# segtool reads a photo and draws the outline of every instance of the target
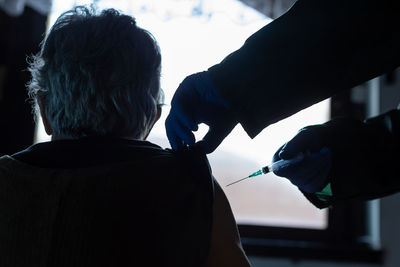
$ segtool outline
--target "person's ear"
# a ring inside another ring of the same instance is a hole
[[[143,139],[144,140],[146,140],[152,129],[155,123],[160,119],[162,112],[161,106],[159,105],[157,105],[157,108],[156,115],[150,127],[149,128],[148,132]]]
[[[157,112],[155,117],[154,124],[160,119],[162,112],[161,106],[159,105],[157,105]]]
[[[44,107],[42,102],[40,101],[38,101],[39,109],[40,109],[40,113],[45,130],[48,135],[52,135],[53,133],[53,129],[52,129],[50,124],[44,111]]]

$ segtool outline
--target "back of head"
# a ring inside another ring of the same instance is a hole
[[[140,139],[146,135],[151,127],[157,112],[157,107],[160,95],[160,73],[161,57],[160,50],[154,37],[147,31],[138,27],[134,18],[123,14],[113,9],[107,9],[98,13],[92,8],[80,6],[62,14],[54,24],[43,42],[41,51],[30,63],[30,71],[32,75],[32,79],[28,85],[29,93],[34,103],[37,113],[39,104],[53,131],[53,135],[75,138],[94,135],[129,137]]]

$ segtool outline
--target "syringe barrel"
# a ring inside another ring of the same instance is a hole
[[[281,160],[275,162],[268,166],[266,166],[270,169],[268,170],[274,172],[280,170],[278,169],[284,168],[288,166],[299,162],[304,159],[304,155],[303,153],[299,153],[293,158],[286,160],[281,159]]]

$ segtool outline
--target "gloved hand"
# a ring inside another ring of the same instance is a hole
[[[202,147],[205,152],[209,153],[213,152],[238,123],[229,110],[227,105],[215,87],[207,71],[205,71],[187,76],[179,86],[174,95],[171,104],[171,109],[165,123],[167,136],[171,145],[172,149],[177,150],[185,147],[194,145],[196,141],[193,132],[198,130],[198,124],[203,123],[209,126],[209,131],[198,144]]]
[[[328,183],[329,174],[332,166],[332,158],[331,151],[328,147],[324,145],[316,129],[317,128],[309,127],[308,128],[304,128],[291,140],[277,150],[273,157],[273,162],[283,159],[286,160],[294,158],[298,153],[303,153],[304,157],[301,161],[291,164],[274,171],[276,175],[287,178],[301,190],[310,193],[320,192]]]
[[[280,148],[273,157],[273,161],[281,159],[290,159],[300,152],[306,153],[305,158],[301,161],[273,172],[280,176],[286,177],[301,190],[308,193],[320,192],[329,182],[330,184],[335,202],[356,198],[366,200],[381,197],[398,191],[398,152],[400,148],[400,129],[399,125],[400,119],[400,113],[397,109],[364,121],[351,118],[336,118],[323,124],[313,125],[301,129],[295,137]],[[321,203],[323,208],[327,203]]]

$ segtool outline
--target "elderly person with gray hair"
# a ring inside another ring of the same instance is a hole
[[[156,41],[149,32],[136,26],[135,19],[110,8],[99,13],[86,7],[78,7],[60,16],[43,42],[41,52],[30,61],[31,81],[28,86],[35,110],[42,116],[46,132],[53,137],[51,141],[35,144],[20,152],[0,157],[0,266],[135,266],[139,263],[144,266],[250,266],[249,262],[242,248],[236,224],[228,200],[212,175],[205,154],[195,149],[177,152],[161,148],[145,140],[160,115],[161,96],[160,79],[161,54]]]

